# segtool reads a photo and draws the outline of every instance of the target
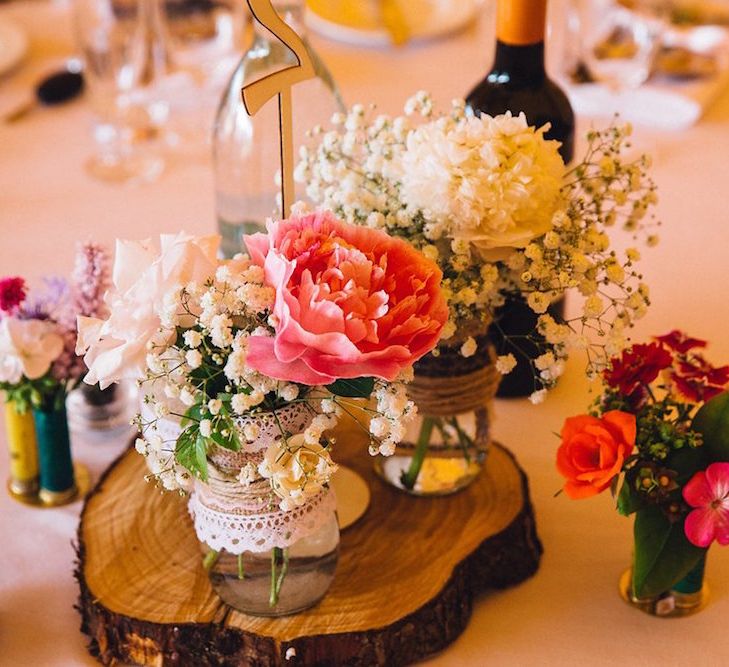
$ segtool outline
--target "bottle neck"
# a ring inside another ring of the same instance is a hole
[[[512,45],[497,40],[493,67],[488,77],[489,82],[503,84],[512,83],[526,85],[524,84],[540,83],[546,76],[544,61],[544,42],[528,45]]]
[[[528,85],[540,83],[546,76],[544,64],[544,42],[546,15],[546,0],[498,0],[497,9],[497,41],[493,68],[488,78],[491,83]]]

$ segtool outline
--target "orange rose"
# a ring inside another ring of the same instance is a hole
[[[634,448],[636,435],[636,420],[634,415],[622,411],[614,410],[606,413],[600,418],[584,415],[566,419],[561,434],[562,441],[557,453],[557,469],[567,480],[563,488],[569,497],[573,499],[587,498],[605,490],[620,472],[624,462]]]

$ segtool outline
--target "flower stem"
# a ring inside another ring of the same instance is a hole
[[[274,546],[271,556],[271,578],[270,589],[269,606],[274,607],[278,602],[278,596],[276,590],[277,559],[279,548]]]
[[[209,572],[219,559],[220,553],[212,549],[210,549],[203,559],[203,566],[206,571]]]
[[[278,604],[281,588],[288,569],[288,549],[284,549],[279,547],[272,548],[271,563],[271,578],[269,606],[274,607]],[[277,568],[281,563],[281,569]]]
[[[403,486],[409,490],[413,490],[425,459],[434,424],[434,418],[425,416],[423,420],[413,456],[408,470],[402,474],[400,480]]]
[[[279,573],[278,579],[276,583],[276,594],[277,598],[279,597],[282,585],[287,574],[289,559],[289,552],[287,548],[282,550],[283,561],[281,569]]]
[[[462,428],[458,422],[457,416],[454,416],[451,420],[451,426],[455,429],[458,436],[459,443],[462,449],[464,458],[466,463],[470,463],[471,460],[468,448],[474,444],[466,432]]]
[[[237,558],[238,574],[238,579],[243,581],[244,577],[243,553],[239,554],[238,554]]]

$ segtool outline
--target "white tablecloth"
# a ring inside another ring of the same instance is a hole
[[[481,597],[465,633],[447,650],[427,663],[435,666],[486,665],[726,665],[729,655],[726,620],[729,615],[729,550],[713,547],[707,564],[712,603],[697,617],[666,621],[645,616],[627,607],[617,596],[617,579],[630,560],[632,522],[617,516],[607,495],[583,503],[552,497],[561,484],[553,465],[558,431],[565,416],[583,411],[590,399],[580,360],[572,362],[564,379],[543,405],[535,407],[523,400],[497,402],[496,437],[515,452],[530,477],[539,533],[546,549],[538,575],[517,588]],[[159,182],[145,187],[115,187],[90,180],[81,165],[91,150],[91,112],[83,98],[59,109],[38,111],[14,126],[0,125],[0,275],[22,274],[32,281],[49,272],[68,273],[76,240],[91,237],[110,244],[115,237],[140,238],[162,231],[208,232],[214,228],[212,178],[204,145],[173,162]],[[680,327],[712,342],[709,355],[715,362],[729,361],[729,299],[727,295],[729,244],[729,93],[725,92],[698,125],[677,135],[637,128],[635,146],[652,151],[661,200],[658,213],[664,221],[661,246],[644,253],[643,269],[653,295],[653,307],[635,331],[636,339]],[[0,493],[0,532],[3,544],[0,574],[0,664],[11,666],[64,666],[91,664],[73,605],[76,597],[73,542],[81,504],[45,511],[23,507]],[[469,90],[486,68],[493,47],[484,21],[452,39],[395,50],[361,50],[315,38],[315,44],[339,82],[348,103],[374,101],[386,111],[397,111],[407,94],[419,88],[431,89],[444,102]],[[0,16],[15,18],[31,35],[30,57],[16,73],[0,78],[0,104],[24,89],[71,48],[68,13],[63,4],[20,2],[0,6]],[[90,465],[96,478],[124,443],[93,443],[77,438],[73,442],[75,458]],[[7,476],[7,457],[0,457],[0,480]],[[589,120],[579,120],[584,131]]]

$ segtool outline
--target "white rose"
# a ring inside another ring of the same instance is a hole
[[[155,252],[149,240],[141,242],[117,241],[113,277],[113,286],[104,298],[110,315],[106,320],[82,317],[78,319],[79,339],[77,353],[84,353],[89,372],[84,380],[90,384],[100,383],[103,388],[122,378],[138,379],[144,375],[148,343],[158,335],[161,324],[160,316],[169,302],[169,295],[190,282],[203,283],[214,274],[218,263],[216,255],[220,237],[212,236],[197,238],[181,233],[176,235],[160,235],[160,253]],[[167,334],[167,341],[174,338],[174,329]]]
[[[337,467],[332,461],[328,451],[319,444],[306,444],[302,433],[290,437],[287,442],[276,442],[271,444],[267,450],[263,461],[259,466],[259,473],[270,480],[273,491],[281,500],[280,506],[285,511],[304,504],[307,500],[317,495],[328,482]]]

